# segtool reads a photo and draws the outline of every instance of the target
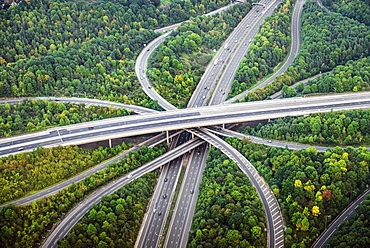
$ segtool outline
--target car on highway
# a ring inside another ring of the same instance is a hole
[[[166,178],[165,177],[164,182],[167,182],[168,180],[168,178]]]
[[[216,66],[218,62],[218,58],[216,58],[214,62],[215,67]]]
[[[268,143],[272,143],[272,140],[268,140]]]
[[[159,216],[162,214],[160,210],[158,213]]]
[[[202,99],[205,99],[205,96],[203,96]]]
[[[94,129],[94,126],[89,126],[88,129]]]
[[[165,193],[163,196],[164,200],[167,196]]]
[[[153,209],[153,213],[156,213],[156,209]]]
[[[18,151],[25,150],[23,149],[25,148],[22,147],[18,148]]]
[[[194,193],[194,189],[193,188],[190,192],[190,194],[193,194]]]
[[[132,176],[132,174],[129,174],[127,178],[131,178]]]
[[[197,155],[200,155],[202,153],[199,151],[198,150]]]

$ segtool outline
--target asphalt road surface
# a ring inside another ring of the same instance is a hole
[[[192,152],[188,165],[177,200],[176,204],[164,244],[164,247],[186,247],[187,245],[189,231],[191,226],[199,191],[199,186],[201,182],[207,156],[208,156],[209,144],[203,144]]]
[[[172,201],[183,163],[183,157],[180,157],[163,166],[163,169],[156,187],[147,212],[139,232],[135,247],[157,247],[161,239],[164,228]],[[171,145],[171,149],[174,149],[187,141],[191,136],[185,132],[175,138],[175,139]]]
[[[230,123],[244,122],[254,120],[279,118],[280,117],[305,115],[310,113],[314,113],[363,108],[364,109],[370,108],[370,92],[333,95],[301,98],[295,98],[272,100],[225,105],[210,106],[193,109],[185,109],[147,114],[121,117],[71,125],[55,128],[33,133],[0,139],[0,156],[4,156],[32,150],[40,146],[48,147],[52,146],[80,144],[120,137],[125,137],[137,135],[204,126],[209,126]]]

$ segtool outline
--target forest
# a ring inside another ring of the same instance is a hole
[[[73,146],[47,148],[39,147],[35,151],[18,154],[0,158],[0,188],[2,189],[0,193],[0,204],[20,198],[33,191],[40,190],[69,178],[79,173],[96,165],[130,147],[132,145],[128,145],[124,144],[111,148],[105,148],[101,147],[95,150],[88,150]]]
[[[198,83],[214,54],[213,50],[218,49],[222,43],[247,13],[251,10],[251,5],[248,1],[244,3],[236,5],[226,11],[214,16],[202,16],[191,18],[190,22],[183,23],[175,32],[166,38],[165,42],[158,46],[151,56],[149,65],[148,76],[154,85],[157,92],[173,105],[180,108],[185,108]]]
[[[237,165],[219,150],[215,148],[211,148],[207,160],[207,164],[204,172],[194,216],[192,226],[189,237],[188,247],[192,248],[199,247],[217,247],[221,248],[234,247],[266,247],[266,225],[264,209],[256,191],[244,173],[239,169]]]
[[[58,102],[43,100],[25,100],[17,104],[10,104],[6,103],[0,106],[0,137],[4,137],[21,134],[29,132],[38,131],[53,127],[79,123],[108,118],[130,115],[130,111],[123,109],[110,107],[92,106],[94,105],[87,106],[83,103],[78,104]]]
[[[256,128],[248,127],[245,128],[244,133],[266,138],[318,145],[328,145],[330,146],[343,145],[359,146],[358,145],[370,146],[370,109],[360,110],[355,110],[332,112],[311,114],[306,117],[290,117],[280,118],[264,124],[259,124]]]
[[[261,79],[271,73],[279,63],[283,61],[289,52],[291,39],[290,35],[291,31],[290,24],[291,26],[291,18],[293,7],[291,1],[287,1],[282,5],[270,16],[266,18],[258,33],[249,47],[248,53],[240,64],[235,76],[231,89],[227,97],[227,99],[231,98],[241,93],[251,87]]]
[[[82,1],[45,0],[41,1],[36,0],[23,2],[0,12],[0,79],[0,97],[8,96],[39,96],[43,95],[62,96],[77,96],[84,95],[152,108],[157,110],[161,109],[157,102],[150,99],[146,96],[141,88],[134,71],[134,60],[144,46],[158,35],[153,32],[155,28],[186,20],[191,16],[196,16],[228,4],[229,1],[172,1],[159,5],[160,2],[155,0],[101,1],[90,3]]]
[[[363,201],[355,211],[349,218],[349,219],[341,224],[339,228],[334,234],[332,238],[329,242],[325,247],[328,248],[336,248],[359,247],[367,247],[370,243],[370,221],[369,217],[370,209],[370,196],[368,195],[367,199]]]
[[[332,70],[335,66],[344,64],[348,61],[355,60],[369,56],[370,52],[370,28],[364,24],[344,16],[338,13],[328,12],[320,8],[316,2],[307,2],[304,6],[301,18],[301,50],[293,63],[286,72],[276,78],[273,83],[249,93],[242,101],[249,101],[262,100],[282,89],[284,85],[291,85],[298,81],[320,73]]]
[[[329,223],[357,196],[365,190],[370,181],[369,165],[370,159],[370,152],[363,147],[356,150],[352,147],[342,148],[337,147],[323,153],[318,151],[313,147],[302,150],[290,150],[272,147],[267,147],[261,144],[251,143],[246,139],[242,141],[235,138],[227,138],[226,141],[241,152],[256,168],[269,184],[279,201],[287,228],[285,235],[285,246],[294,248],[303,247],[309,247],[325,227],[325,222]]]
[[[160,146],[152,148],[142,147],[138,152],[131,152],[123,159],[116,163],[109,164],[106,169],[101,171],[86,178],[80,182],[73,184],[54,195],[42,199],[25,206],[20,205],[18,206],[10,205],[0,209],[0,241],[1,247],[30,247],[41,242],[52,228],[63,216],[88,195],[95,191],[99,187],[108,183],[119,177],[124,175],[161,155],[166,151],[166,147]]]
[[[137,236],[148,204],[154,189],[158,175],[158,172],[153,172],[135,180],[117,191],[113,195],[104,196],[101,202],[94,206],[72,229],[65,238],[60,241],[58,247],[62,248],[73,247],[97,247],[101,248],[116,247],[134,247]]]
[[[347,17],[352,18],[369,26],[370,26],[370,2],[366,0],[362,1],[352,0],[323,0],[322,3],[331,10],[342,14]]]

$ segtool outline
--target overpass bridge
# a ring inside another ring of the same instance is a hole
[[[46,147],[74,145],[131,136],[197,127],[209,126],[232,123],[271,119],[288,116],[300,116],[315,113],[345,110],[356,109],[366,109],[370,108],[370,92],[358,93],[298,98],[271,100],[234,104],[175,110],[114,118],[48,129],[48,130],[12,137],[0,139],[0,156],[5,156],[25,151],[29,151],[41,146]]]

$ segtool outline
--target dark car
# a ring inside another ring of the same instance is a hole
[[[93,128],[95,127],[92,126],[88,127],[88,129],[95,129]]]
[[[167,196],[165,193],[163,196],[164,200]]]
[[[168,180],[168,178],[166,178],[165,177],[164,182],[167,182]]]
[[[18,151],[20,151],[24,150],[23,146],[22,148],[21,146],[19,149],[18,147]]]
[[[193,188],[190,192],[192,195],[194,193],[194,189]]]
[[[198,150],[197,155],[200,155],[202,153],[199,151]]]
[[[158,213],[159,216],[162,214],[160,210]]]

